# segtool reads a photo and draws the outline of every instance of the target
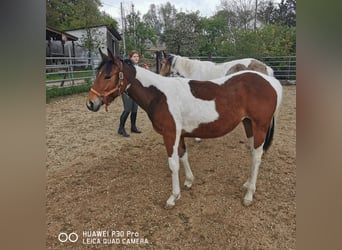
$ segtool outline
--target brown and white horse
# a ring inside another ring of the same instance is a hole
[[[179,76],[187,78],[194,80],[199,80],[201,81],[214,79],[229,75],[237,72],[243,70],[252,70],[260,72],[268,75],[273,76],[273,69],[259,60],[252,58],[248,58],[240,59],[222,63],[215,63],[208,61],[202,61],[194,59],[189,59],[189,58],[163,52],[162,69],[161,67],[160,74],[163,76]],[[201,138],[195,138],[196,141],[201,141]]]
[[[103,104],[107,107],[115,98],[125,92],[145,110],[155,129],[163,138],[167,153],[169,167],[172,173],[172,193],[166,203],[166,207],[173,207],[176,200],[180,198],[179,170],[179,159],[184,166],[186,179],[184,184],[186,188],[191,188],[194,178],[190,166],[184,141],[185,137],[213,138],[222,136],[230,132],[241,122],[243,123],[250,147],[252,155],[251,174],[243,186],[247,189],[243,202],[246,206],[251,204],[253,200],[253,195],[256,189],[256,181],[263,151],[269,147],[273,137],[274,125],[274,117],[282,100],[282,87],[279,81],[274,78],[255,71],[241,71],[225,77],[209,81],[197,81],[184,78],[170,78],[161,76],[143,68],[134,65],[128,60],[123,61],[114,57],[109,50],[107,56],[101,52],[102,60],[97,72],[93,87],[88,95],[86,105],[89,110],[98,111]]]

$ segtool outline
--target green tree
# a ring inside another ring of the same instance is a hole
[[[150,8],[147,13],[143,16],[143,20],[145,24],[156,32],[156,34],[160,35],[162,33],[164,25],[163,24],[159,14],[159,10],[157,6],[155,4],[151,4],[150,7]]]
[[[273,1],[270,0],[265,2],[264,1],[260,2],[258,6],[258,19],[267,25],[270,24],[274,24],[275,22],[275,17],[277,8],[275,6]]]
[[[69,29],[71,20],[72,19],[75,7],[75,1],[61,0],[47,0],[46,3],[46,19],[47,25],[48,25],[61,30]]]
[[[146,45],[150,44],[154,44],[155,45],[157,38],[156,31],[147,24],[141,21],[140,13],[139,11],[135,13],[131,12],[130,14],[126,16],[126,26],[125,24],[126,30],[125,32],[126,36],[125,38],[126,42],[126,47],[127,51],[135,50],[139,50],[140,54],[144,54],[146,49]]]
[[[199,12],[186,14],[187,13],[181,12],[177,13],[174,22],[174,26],[168,25],[165,29],[165,31],[162,37],[162,41],[166,44],[168,49],[171,52],[181,55],[189,56],[199,54],[199,48],[197,42],[200,37],[200,31]]]
[[[290,26],[296,26],[296,0],[282,0],[279,4],[276,12],[275,21],[282,24]]]
[[[268,25],[258,31],[258,41],[259,47],[258,49],[261,55],[279,56],[284,55],[282,56],[291,55],[295,55],[296,51],[296,27],[290,27],[285,25],[277,24],[272,25]]]
[[[47,0],[46,5],[46,21],[48,25],[60,30],[69,30],[101,25],[110,24],[117,28],[117,21],[104,12],[99,12],[99,8],[101,5],[101,0]]]

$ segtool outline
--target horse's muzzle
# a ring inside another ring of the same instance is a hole
[[[97,99],[93,100],[89,100],[89,99],[87,100],[86,105],[88,109],[89,110],[95,112],[97,112],[100,108],[102,104],[102,103],[98,97]]]

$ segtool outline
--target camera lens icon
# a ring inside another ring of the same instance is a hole
[[[62,232],[63,233],[59,233],[58,238],[59,241],[63,243],[67,242],[71,242],[73,243],[77,241],[78,239],[78,234],[74,232],[73,232],[69,234]]]

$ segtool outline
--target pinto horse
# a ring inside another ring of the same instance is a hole
[[[217,78],[229,75],[237,72],[243,70],[252,70],[260,72],[268,75],[273,76],[273,69],[262,62],[256,59],[252,58],[248,58],[235,60],[223,63],[215,63],[208,61],[193,60],[186,57],[182,57],[177,55],[164,53],[163,51],[162,69],[161,67],[160,74],[163,76],[179,76],[192,79],[193,80],[208,80]],[[196,141],[201,141],[201,138],[195,138]]]
[[[195,80],[209,80],[225,76],[243,70],[251,70],[260,72],[268,75],[273,76],[273,69],[262,62],[256,59],[251,58],[247,58],[235,60],[223,63],[215,63],[208,61],[204,61],[189,59],[189,58],[171,54],[167,54],[163,51],[162,69],[161,67],[160,74],[164,76],[176,75]]]
[[[282,87],[279,81],[274,78],[255,71],[241,71],[222,78],[209,81],[197,81],[184,78],[174,78],[164,77],[138,66],[133,65],[129,60],[121,60],[113,56],[109,50],[107,56],[100,51],[102,61],[99,66],[93,86],[87,97],[86,106],[90,111],[98,111],[102,105],[108,106],[115,98],[126,92],[140,107],[146,111],[155,131],[162,135],[168,157],[168,164],[172,174],[172,193],[166,203],[166,208],[173,207],[180,196],[179,172],[180,160],[185,168],[185,188],[191,188],[194,178],[188,159],[188,155],[184,141],[185,137],[213,138],[222,136],[230,132],[242,121],[248,140],[252,155],[251,175],[243,185],[247,190],[242,203],[247,206],[252,203],[255,190],[258,171],[263,151],[268,149],[273,138],[274,124],[274,117],[280,105],[282,97]]]

